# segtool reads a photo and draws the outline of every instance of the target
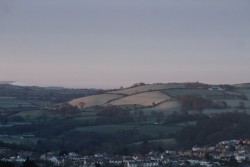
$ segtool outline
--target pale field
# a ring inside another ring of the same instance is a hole
[[[166,102],[159,105],[153,108],[160,110],[179,110],[181,107],[179,103],[180,102],[174,101],[168,101],[170,102]]]
[[[118,94],[122,94],[129,95],[138,93],[142,92],[151,91],[167,89],[186,88],[185,84],[177,83],[172,83],[174,84],[168,83],[166,84],[152,84],[140,86],[132,88],[131,88],[120,90],[109,92],[111,93]]]
[[[157,104],[165,100],[170,99],[170,97],[165,94],[158,91],[154,91],[150,92],[146,92],[133,95],[129,96],[127,96],[123,98],[116,100],[113,101],[108,104],[115,105],[125,105],[134,104],[146,106],[152,106],[153,103]]]
[[[112,100],[117,99],[123,97],[122,95],[112,94],[101,94],[99,95],[88,96],[86,97],[75,99],[73,100],[68,102],[70,105],[79,107],[80,109],[81,105],[81,102],[85,103],[84,104],[83,108],[95,106],[102,105]]]
[[[163,115],[168,115],[175,111],[179,111],[181,108],[180,104],[176,101],[168,101],[170,102],[166,102],[158,105],[152,108],[143,109],[144,112],[149,114],[154,111],[158,112],[162,112],[165,114]]]

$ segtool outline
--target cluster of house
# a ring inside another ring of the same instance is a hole
[[[172,163],[179,164],[176,166],[181,166],[185,164],[193,165],[208,166],[218,166],[229,165],[230,167],[230,163],[236,163],[238,164],[243,163],[250,164],[250,139],[247,139],[243,140],[233,140],[223,141],[219,143],[214,146],[209,146],[199,147],[195,146],[190,150],[166,151],[165,154],[169,155],[166,157],[172,157],[169,159],[172,159]]]
[[[219,166],[232,163],[250,163],[250,139],[245,140],[235,140],[223,141],[214,146],[198,147],[196,146],[191,149],[193,150],[178,150],[170,151],[168,150],[162,153],[158,152],[151,152],[147,154],[143,155],[139,154],[134,154],[129,156],[119,155],[110,155],[105,153],[101,154],[97,154],[90,156],[85,156],[72,152],[65,154],[60,153],[56,152],[49,152],[45,154],[40,155],[36,153],[30,152],[19,152],[11,156],[9,150],[5,148],[0,149],[0,153],[1,157],[5,156],[6,157],[1,159],[4,161],[10,161],[14,163],[20,163],[24,162],[27,157],[36,161],[39,166],[48,166],[48,162],[50,164],[49,166],[85,167],[108,166],[141,167],[172,166],[189,166],[193,165],[208,166]]]

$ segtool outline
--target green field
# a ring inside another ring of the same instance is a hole
[[[223,95],[224,93],[220,91],[212,91],[200,89],[171,89],[169,90],[165,90],[161,91],[171,96],[177,97],[178,96],[188,96],[186,95],[200,96],[205,98],[211,95],[215,96],[216,95]]]
[[[171,139],[164,139],[150,140],[147,142],[152,143],[161,143],[163,145],[172,146],[176,144],[176,143],[175,139],[169,138]],[[130,144],[131,145],[139,145],[144,143],[142,142],[138,142]]]
[[[35,107],[35,106],[27,101],[14,98],[15,97],[0,97],[0,107],[5,109],[14,108],[18,108],[18,107],[22,108]]]
[[[234,91],[237,92],[245,94],[248,98],[249,100],[250,98],[250,88],[239,88]]]
[[[45,110],[29,110],[27,111],[23,111],[13,115],[11,116],[19,116],[26,120],[27,121],[33,121],[43,117],[45,118],[46,116],[46,119],[50,117],[53,117],[51,112],[49,112]]]
[[[89,111],[86,111],[78,113],[77,114],[72,116],[72,119],[77,120],[91,120],[91,121],[96,119],[100,117],[97,115],[98,111],[92,110]]]
[[[167,116],[170,114],[171,114],[176,111],[179,111],[181,107],[179,103],[177,102],[179,101],[168,101],[170,102],[166,102],[158,105],[154,107],[142,109],[146,115],[151,116],[152,112],[163,112],[164,115]]]
[[[133,129],[134,129],[139,126],[135,124],[128,125],[130,124],[119,124],[117,125],[106,125],[96,126],[92,126],[82,127],[76,128],[76,130],[85,131],[89,131],[105,133],[111,133],[115,132],[128,130]]]
[[[182,128],[180,126],[170,125],[172,126],[159,125],[149,124],[151,125],[135,124],[118,124],[116,125],[110,125],[92,126],[82,127],[76,128],[76,130],[85,131],[91,131],[101,133],[112,133],[121,131],[132,130],[138,130],[140,133],[148,135],[154,137],[156,137],[162,134],[165,135],[166,135],[170,133],[174,133],[180,129]]]
[[[234,108],[230,108],[226,109],[206,109],[201,112],[208,115],[215,114],[224,113],[228,112],[232,112],[236,111],[249,113],[250,115],[250,111],[249,110],[241,109],[237,109],[237,110]]]
[[[161,125],[145,125],[143,126],[139,126],[138,129],[141,133],[156,137],[161,135],[162,134],[166,135],[170,133],[174,133],[181,129],[180,127],[172,125],[171,126]]]
[[[6,137],[0,137],[0,141],[5,143],[14,144],[28,145],[32,145],[36,144],[38,140],[41,140],[41,138],[30,137],[28,138],[20,136],[10,136]]]

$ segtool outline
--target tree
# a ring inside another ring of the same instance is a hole
[[[146,121],[146,117],[143,110],[139,110],[139,116],[140,122]]]
[[[240,101],[238,105],[238,108],[241,109],[245,109],[245,103]]]
[[[98,163],[95,163],[95,167],[100,167],[102,166]]]
[[[162,122],[164,118],[164,116],[163,112],[157,112],[157,116],[155,117],[158,119],[156,119],[158,123]]]
[[[234,156],[231,156],[228,163],[229,163],[229,166],[236,167],[239,165],[237,160],[236,160]]]
[[[9,120],[7,116],[3,116],[1,117],[0,115],[0,121],[2,125],[6,125],[7,124]]]
[[[153,107],[157,105],[156,104],[155,102],[152,102],[152,105]]]
[[[250,121],[250,116],[245,113],[233,112],[227,112],[229,113],[225,113],[217,114],[210,118],[197,122],[197,124],[184,127],[183,129],[176,133],[176,134],[175,138],[179,145],[182,146],[192,146],[196,144],[199,145],[206,145],[215,144],[221,141],[233,139],[248,138],[250,137],[249,131]],[[233,147],[232,150],[234,149]]]
[[[79,105],[81,109],[83,109],[85,105],[85,103],[84,102],[80,102]]]
[[[0,167],[15,167],[13,166],[15,165],[10,162],[0,160]]]
[[[195,96],[180,96],[178,99],[181,104],[181,107],[183,111],[194,110],[201,112],[204,108],[212,108],[213,106],[213,102],[211,100],[205,99],[201,97]]]
[[[29,159],[29,156],[22,165],[21,167],[38,167],[38,165],[33,161]]]

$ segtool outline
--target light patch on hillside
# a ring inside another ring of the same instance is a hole
[[[179,103],[176,101],[167,101],[169,102],[162,103],[152,108],[149,108],[142,110],[147,113],[148,112],[156,111],[157,112],[162,112],[166,115],[170,114],[175,111],[179,111],[181,107]]]
[[[75,99],[69,102],[67,102],[71,105],[76,106],[80,108],[92,107],[93,106],[102,105],[112,100],[117,99],[123,97],[122,95],[112,94],[100,94],[102,95],[97,95],[89,96],[81,98]]]
[[[159,105],[155,107],[154,108],[154,109],[159,110],[179,110],[180,108],[180,104],[176,101],[168,101],[170,102],[166,102]]]
[[[152,84],[140,86],[132,88],[125,89],[111,92],[109,93],[120,94],[124,94],[129,95],[137,93],[151,91],[167,89],[168,89],[185,88],[186,86],[185,84],[177,83],[169,83],[165,84]]]
[[[158,91],[154,91],[152,92],[146,92],[133,95],[122,98],[111,102],[110,104],[113,105],[125,105],[134,104],[146,106],[150,106],[154,104],[157,104],[165,100],[170,99],[170,97],[165,94],[162,93]]]
[[[10,84],[10,85],[19,86],[24,86],[22,87],[29,86],[33,86],[33,85],[26,83],[16,81],[11,83]]]

